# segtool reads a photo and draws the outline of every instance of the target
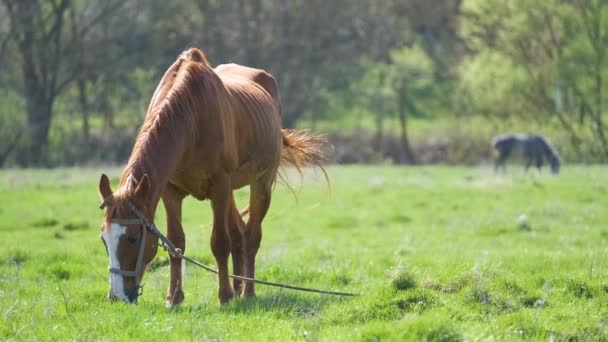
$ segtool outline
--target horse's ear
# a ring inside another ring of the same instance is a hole
[[[110,186],[110,182],[108,177],[104,174],[102,174],[99,183],[99,195],[101,196],[101,200],[104,201],[113,193]]]
[[[138,199],[143,200],[147,195],[149,191],[150,187],[150,182],[149,178],[147,174],[144,174],[140,181],[139,182],[134,192],[135,195]]]

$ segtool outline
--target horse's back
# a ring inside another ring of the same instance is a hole
[[[244,185],[260,174],[268,171],[274,173],[280,161],[282,146],[280,106],[276,81],[271,74],[263,70],[243,66],[236,64],[226,64],[218,66],[214,69],[224,84],[230,95],[230,102],[235,119],[235,138],[239,157],[238,170],[233,180],[237,187]]]
[[[279,100],[277,83],[274,77],[268,72],[264,70],[248,67],[233,63],[218,65],[215,69],[216,72],[225,83],[240,79],[250,80],[264,89],[275,101]]]
[[[230,95],[230,102],[236,118],[241,124],[243,130],[257,130],[251,133],[261,133],[265,135],[275,132],[280,132],[281,127],[280,118],[280,107],[276,82],[273,76],[264,70],[252,68],[235,64],[226,64],[215,67],[215,71],[224,84]]]

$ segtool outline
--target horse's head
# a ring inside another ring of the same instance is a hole
[[[148,231],[152,222],[152,215],[148,212],[143,200],[149,190],[149,180],[147,176],[120,190],[116,193],[112,192],[108,177],[102,173],[99,185],[99,192],[102,199],[102,208],[106,208],[101,230],[101,237],[109,257],[110,287],[109,298],[130,302],[135,302],[140,293],[140,283],[146,267],[156,255],[158,244],[157,237]]]
[[[560,170],[560,166],[561,164],[559,156],[554,152],[548,156],[548,160],[553,174],[558,174]]]

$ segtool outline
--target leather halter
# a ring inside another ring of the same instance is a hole
[[[171,256],[175,258],[181,258],[182,254],[181,250],[175,247],[157,228],[153,223],[148,222],[148,221],[140,210],[130,201],[126,201],[126,204],[129,208],[138,218],[132,219],[113,218],[109,222],[124,225],[140,225],[142,228],[142,234],[135,270],[131,271],[119,269],[120,268],[109,267],[109,272],[120,275],[124,277],[131,277],[135,278],[135,287],[125,290],[127,296],[131,295],[135,297],[134,301],[136,302],[138,297],[143,293],[143,286],[140,285],[141,276],[140,276],[143,265],[143,255],[144,255],[147,232],[151,233],[161,240],[161,246],[168,251]],[[104,199],[99,208],[103,209],[113,201],[112,195]]]

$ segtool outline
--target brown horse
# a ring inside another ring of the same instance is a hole
[[[216,260],[219,273],[219,300],[223,305],[236,294],[246,297],[255,296],[254,284],[234,280],[232,288],[229,283],[228,258],[231,253],[234,274],[254,278],[255,260],[262,236],[261,224],[270,205],[272,188],[280,165],[289,164],[298,168],[306,166],[322,166],[324,157],[320,147],[325,141],[319,136],[282,129],[280,107],[276,82],[272,75],[264,71],[234,64],[221,65],[213,69],[199,49],[189,49],[181,54],[163,76],[152,97],[145,121],[138,135],[129,161],[122,175],[118,190],[112,192],[107,176],[101,175],[99,191],[106,210],[101,232],[110,260],[110,298],[131,302],[136,301],[144,271],[157,252],[158,240],[154,234],[146,234],[153,221],[158,203],[161,198],[166,211],[167,237],[178,248],[185,252],[185,237],[181,222],[182,201],[188,194],[200,200],[210,199],[214,219],[211,240],[211,248]],[[170,281],[167,297],[167,305],[177,305],[185,299],[182,288],[181,257],[170,257]],[[236,208],[232,191],[250,184],[249,219],[246,226]]]

